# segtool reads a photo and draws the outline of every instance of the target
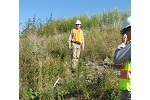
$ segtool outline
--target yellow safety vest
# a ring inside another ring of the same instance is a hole
[[[73,29],[71,33],[72,33],[72,42],[81,43],[79,44],[83,43],[83,37],[84,39],[83,32],[80,28],[80,30]]]
[[[125,61],[126,62],[122,63],[122,67],[120,77],[119,84],[119,88],[122,90],[126,90],[131,91],[131,61],[127,61],[129,60]]]

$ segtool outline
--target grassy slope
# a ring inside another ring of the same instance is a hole
[[[115,100],[119,100],[120,92],[118,88],[118,74],[119,70],[115,69],[112,62],[113,56],[114,51],[116,46],[120,43],[121,39],[119,32],[120,26],[121,24],[114,25],[108,24],[110,25],[105,25],[87,28],[82,25],[85,36],[85,52],[81,54],[79,65],[77,72],[74,76],[72,76],[69,69],[70,67],[70,51],[68,48],[68,43],[67,43],[69,35],[69,31],[63,32],[58,30],[59,28],[55,30],[55,33],[50,35],[44,34],[41,35],[40,31],[36,32],[33,28],[26,30],[24,34],[20,36],[20,41],[19,39],[20,45],[19,57],[20,71],[20,81],[19,85],[20,93],[20,99],[24,100],[33,99],[50,100],[55,99],[59,99],[59,100],[68,98],[77,100],[77,98],[86,99],[99,99],[104,100],[108,99]],[[105,57],[109,57],[111,65],[105,68],[101,65]],[[60,76],[59,84],[53,89],[53,85]],[[64,20],[60,22],[63,23]]]

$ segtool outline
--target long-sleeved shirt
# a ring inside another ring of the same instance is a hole
[[[114,63],[116,64],[120,64],[126,61],[127,60],[131,60],[131,41],[130,43],[126,45],[123,43],[119,45],[114,54]]]

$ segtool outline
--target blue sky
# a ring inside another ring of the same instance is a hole
[[[20,28],[20,29],[24,26],[26,21],[30,18],[33,18],[34,15],[36,15],[36,19],[40,19],[45,22],[46,18],[49,18],[52,12],[52,17],[53,19],[66,18],[72,17],[77,15],[88,14],[89,16],[99,12],[105,11],[103,10],[109,11],[116,8],[116,9],[121,10],[126,10],[131,9],[131,0],[90,0],[92,1],[84,0],[19,0],[19,23],[21,23]]]

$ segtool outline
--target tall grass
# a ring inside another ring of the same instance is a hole
[[[118,77],[117,77],[119,70],[114,69],[112,66],[105,68],[99,65],[103,62],[104,58],[109,57],[112,64],[113,54],[116,46],[120,43],[121,39],[119,32],[121,26],[122,20],[124,16],[129,16],[129,11],[120,12],[117,10],[111,10],[113,11],[100,13],[89,17],[85,14],[80,16],[76,16],[72,18],[64,19],[52,20],[52,15],[45,24],[37,22],[35,17],[33,21],[28,21],[25,29],[21,32],[19,43],[20,47],[19,54],[19,66],[20,64],[19,72],[20,70],[19,89],[20,93],[19,95],[21,100],[55,100],[70,99],[74,100],[79,99],[85,99],[116,100],[120,100],[120,92],[117,85]],[[82,28],[84,32],[85,38],[85,52],[81,54],[80,60],[79,61],[79,65],[77,69],[77,73],[73,76],[71,75],[70,68],[70,61],[71,63],[70,54],[71,53],[68,47],[68,39],[70,32],[70,30],[74,27],[74,23],[77,19],[81,20],[82,24]],[[58,78],[60,78],[59,84],[54,87],[53,86]],[[88,64],[93,62],[93,65]],[[93,69],[96,67],[97,69]]]

